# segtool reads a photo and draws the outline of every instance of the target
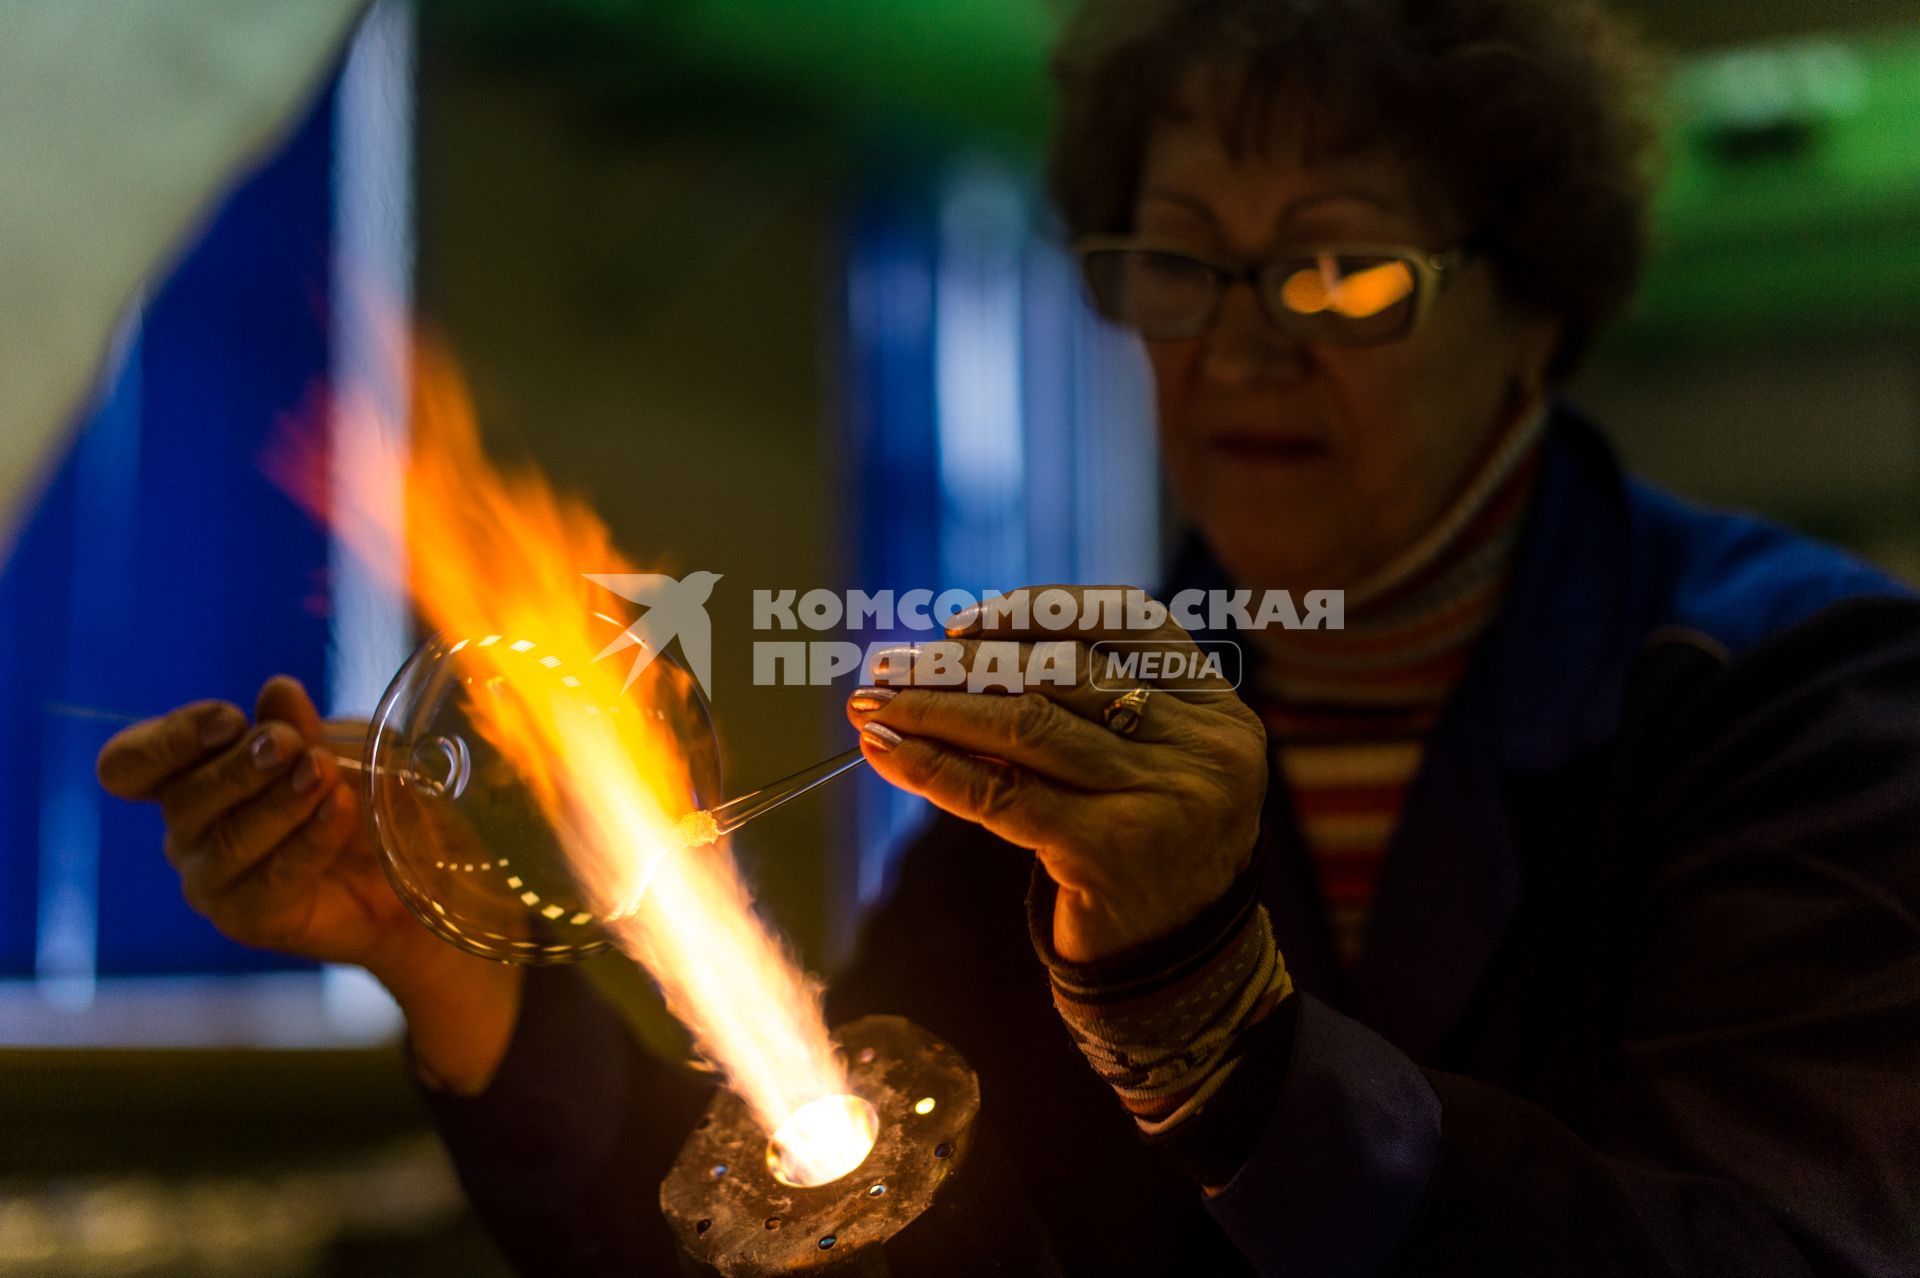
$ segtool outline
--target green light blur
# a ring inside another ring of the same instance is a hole
[[[1920,325],[1920,138],[1920,39],[1909,37],[1866,42],[1815,41],[1695,58],[1676,77],[1667,182],[1657,208],[1659,251],[1626,334],[1629,340],[1738,335],[1807,336]]]

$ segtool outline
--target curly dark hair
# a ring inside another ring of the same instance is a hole
[[[1207,77],[1206,101],[1234,154],[1267,145],[1275,118],[1285,119],[1308,160],[1386,144],[1406,158],[1419,181],[1470,229],[1511,301],[1558,318],[1563,330],[1548,376],[1562,382],[1577,368],[1598,332],[1626,306],[1648,250],[1647,209],[1653,185],[1652,58],[1595,0],[1079,0],[1056,49],[1052,69],[1060,98],[1048,169],[1053,199],[1072,234],[1129,230],[1149,129],[1182,113],[1181,95],[1196,71]]]

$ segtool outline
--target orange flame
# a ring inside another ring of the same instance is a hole
[[[411,455],[365,461],[404,474],[404,530],[411,595],[432,628],[454,637],[476,637],[463,656],[502,678],[496,697],[474,699],[475,727],[520,769],[560,837],[576,879],[623,949],[647,968],[708,1059],[718,1065],[769,1133],[795,1130],[788,1121],[808,1105],[847,1093],[847,1078],[825,1030],[818,985],[799,968],[782,941],[761,922],[729,849],[690,849],[674,832],[689,785],[684,745],[652,714],[592,714],[583,707],[620,702],[626,663],[594,660],[608,636],[594,633],[592,586],[582,574],[633,572],[598,518],[580,502],[558,498],[535,471],[502,475],[482,455],[470,398],[451,359],[424,341],[413,348]],[[806,1124],[803,1142],[782,1138],[783,1173],[797,1183],[822,1183],[855,1168],[873,1142],[871,1126],[853,1121]],[[583,696],[565,697],[520,686],[505,642],[482,647],[486,635],[525,636],[582,684]],[[374,555],[394,542],[394,531],[376,509],[339,511],[332,518],[349,543]],[[347,413],[379,411],[367,396],[337,406]],[[369,493],[387,488],[369,474]]]

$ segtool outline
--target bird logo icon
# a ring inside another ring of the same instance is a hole
[[[640,616],[595,656],[595,662],[628,647],[638,647],[622,691],[631,686],[668,643],[678,638],[683,659],[704,693],[710,700],[711,628],[705,605],[722,574],[701,570],[678,579],[660,574],[586,574],[587,579],[644,608]]]

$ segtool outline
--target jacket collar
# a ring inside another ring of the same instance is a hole
[[[1548,435],[1541,474],[1506,598],[1468,673],[1459,699],[1488,714],[1488,744],[1504,767],[1521,772],[1549,771],[1614,737],[1620,730],[1626,672],[1635,647],[1635,618],[1647,584],[1636,573],[1632,513],[1626,480],[1610,447],[1586,418],[1560,405]]]

